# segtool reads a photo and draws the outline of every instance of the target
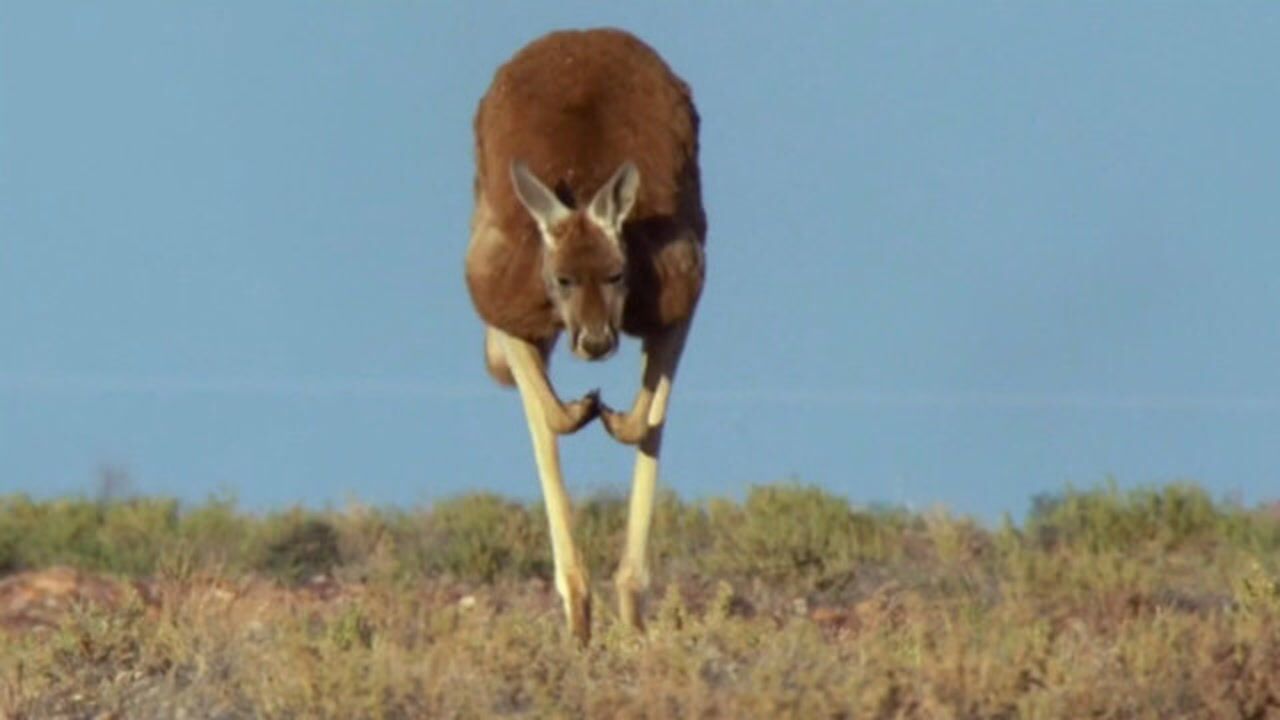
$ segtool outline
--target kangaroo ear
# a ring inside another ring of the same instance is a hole
[[[599,189],[588,207],[588,217],[599,226],[616,234],[620,234],[621,228],[633,208],[637,196],[640,180],[639,170],[633,162],[629,161],[623,163],[608,181]]]
[[[516,196],[533,217],[541,230],[544,241],[550,242],[548,229],[554,226],[569,216],[572,212],[563,205],[553,192],[542,183],[528,168],[523,162],[517,160],[512,163],[510,170],[511,178]]]

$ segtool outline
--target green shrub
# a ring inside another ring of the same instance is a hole
[[[629,499],[615,495],[598,494],[576,503],[573,523],[575,540],[591,577],[600,578],[611,577],[616,568],[625,540]],[[549,537],[542,542],[549,543]]]
[[[328,573],[341,563],[337,531],[330,522],[295,510],[278,519],[260,553],[256,568],[286,583],[299,584],[316,575]]]
[[[0,575],[8,574],[21,568],[21,562],[19,545],[20,539],[17,530],[14,526],[0,522]]]
[[[101,551],[96,532],[101,523],[101,509],[97,504],[80,499],[62,499],[38,503],[20,495],[6,498],[3,504],[4,525],[9,529],[5,534],[18,539],[12,563],[16,569],[62,564],[70,564],[78,567],[99,568],[101,564]]]
[[[1120,490],[1114,481],[1109,481],[1104,487],[1090,491],[1080,491],[1070,488],[1064,494],[1035,497],[1026,528],[1043,546],[1068,545],[1085,547],[1094,552],[1128,548],[1151,543],[1167,549],[1192,540],[1213,538],[1225,530],[1229,519],[1218,509],[1205,491],[1193,485],[1180,483],[1157,488],[1142,487],[1126,492]]]
[[[81,568],[131,574],[149,573],[153,570],[161,547],[172,537],[178,516],[178,503],[170,499],[140,499],[96,501],[74,498],[35,503],[23,494],[0,499],[0,569],[11,571],[26,568],[65,564]]]
[[[215,566],[230,569],[245,570],[251,562],[251,544],[255,535],[255,527],[262,521],[237,511],[235,499],[225,498],[211,498],[203,504],[187,510],[180,516],[177,532],[179,542],[190,549],[194,562],[203,567]]]
[[[491,581],[499,576],[524,577],[534,575],[549,576],[551,566],[550,549],[544,521],[539,523],[540,515],[523,506],[492,494],[483,493],[462,496],[437,504],[432,510],[425,521],[426,565],[428,572],[442,573],[469,580]]]
[[[163,548],[173,540],[178,523],[178,501],[171,499],[138,499],[104,502],[101,508],[101,524],[97,530],[99,568],[123,574],[143,575],[152,573]]]
[[[655,499],[651,535],[649,540],[650,558],[653,571],[666,577],[686,576],[699,570],[703,558],[709,554],[714,546],[715,538],[706,504],[696,504],[683,503],[673,491],[661,489]]]
[[[725,501],[713,501],[707,508],[716,548],[709,561],[714,571],[759,576],[769,581],[802,577],[816,578],[833,572],[847,572],[857,560],[886,558],[893,550],[894,539],[903,530],[891,517],[855,512],[845,500],[812,486],[774,485],[753,487],[741,507]]]

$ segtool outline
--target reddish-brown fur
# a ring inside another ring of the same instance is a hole
[[[624,31],[606,29],[554,32],[526,46],[497,71],[475,117],[477,176],[473,240],[466,259],[466,279],[475,307],[486,323],[511,335],[546,346],[564,327],[550,300],[542,271],[543,251],[537,224],[514,193],[509,171],[513,161],[521,161],[570,208],[582,208],[623,162],[631,160],[641,172],[637,201],[623,228],[628,293],[620,329],[644,337],[692,315],[703,284],[703,245],[706,227],[701,199],[697,152],[698,117],[688,88],[646,44]],[[596,249],[585,239],[564,251],[589,255]]]

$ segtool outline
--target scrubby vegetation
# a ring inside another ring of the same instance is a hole
[[[576,531],[598,593],[594,645],[580,652],[563,631],[541,508],[489,495],[469,495],[416,511],[365,508],[253,515],[222,499],[189,509],[161,499],[31,501],[21,496],[0,499],[0,572],[9,576],[56,565],[117,579],[118,602],[78,604],[50,623],[0,630],[0,715],[7,717],[494,717],[1246,717],[1280,717],[1280,512],[1216,501],[1192,484],[1123,491],[1112,484],[1035,499],[1026,521],[990,527],[942,511],[864,510],[811,486],[781,485],[754,488],[743,501],[683,502],[670,493],[660,498],[655,519],[649,632],[639,637],[612,622],[610,577],[625,527],[625,501],[601,496],[578,504]]]

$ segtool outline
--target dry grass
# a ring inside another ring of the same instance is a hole
[[[1176,486],[1127,494],[1108,488],[1041,501],[1025,526],[988,529],[945,513],[853,512],[840,500],[804,487],[759,488],[745,503],[662,503],[649,631],[638,637],[599,611],[592,646],[583,652],[567,637],[543,559],[522,546],[539,531],[536,508],[474,498],[421,514],[402,516],[357,509],[315,516],[237,517],[245,534],[243,555],[160,549],[147,572],[102,572],[110,557],[82,535],[89,561],[45,546],[38,556],[98,570],[42,572],[21,561],[0,592],[0,610],[41,606],[0,636],[0,715],[16,718],[339,717],[707,717],[711,718],[1280,717],[1280,521],[1269,513],[1216,505],[1194,488]],[[599,539],[601,564],[616,544],[617,503],[601,500],[580,510],[579,530]],[[598,608],[612,601],[605,569],[597,569]],[[312,561],[327,569],[299,583],[297,569]],[[168,532],[181,537],[186,515],[177,513]],[[129,569],[141,562],[137,549],[124,553]],[[307,523],[323,520],[333,533]]]

